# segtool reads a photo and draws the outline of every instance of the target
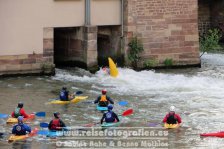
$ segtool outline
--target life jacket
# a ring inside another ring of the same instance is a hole
[[[14,117],[17,118],[20,116],[22,116],[20,112],[21,108],[17,107],[16,109],[15,107],[14,113]]]
[[[100,101],[103,102],[107,102],[108,101],[106,95],[102,95]]]
[[[56,119],[52,120],[52,122],[50,128],[52,130],[61,130],[57,127],[61,127],[60,120],[61,119]]]
[[[100,101],[99,102],[99,106],[106,107],[107,107],[109,103],[107,99],[106,95],[102,95]]]
[[[67,100],[66,91],[64,90],[63,89],[60,93],[60,99],[63,100]]]
[[[113,117],[113,112],[112,111],[108,111],[106,114],[105,121],[108,123],[110,123],[115,121],[115,117]]]
[[[175,114],[176,113],[172,114],[168,114],[170,115],[167,117],[167,123],[170,124],[177,124],[177,122],[178,122],[176,117]]]

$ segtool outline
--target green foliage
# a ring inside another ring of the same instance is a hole
[[[137,63],[140,59],[141,58],[139,54],[143,51],[144,51],[144,49],[142,43],[136,38],[138,37],[133,37],[131,41],[128,45],[130,49],[130,51],[128,55],[128,58],[134,67],[137,67]]]
[[[156,66],[158,63],[157,61],[153,59],[150,59],[146,61],[145,60],[143,64],[145,68],[146,67],[148,68]]]
[[[164,60],[164,65],[167,66],[172,66],[173,64],[173,59],[171,57],[170,59],[168,58]]]
[[[205,52],[207,52],[216,51],[222,49],[221,45],[219,44],[220,38],[221,40],[222,35],[221,31],[219,29],[215,28],[216,29],[209,29],[207,33],[204,36],[200,37],[200,41],[199,39],[200,45],[200,50],[202,53],[201,57]]]

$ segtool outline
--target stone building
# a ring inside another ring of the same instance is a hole
[[[6,0],[8,1],[0,0],[0,75],[15,74],[38,73],[53,73],[55,66],[65,65],[74,66],[78,66],[90,70],[94,70],[98,67],[106,64],[108,56],[112,57],[120,66],[123,63],[127,64],[128,44],[135,35],[142,41],[144,47],[144,51],[141,55],[142,59],[139,63],[139,67],[144,67],[144,63],[146,63],[150,60],[155,62],[155,67],[160,66],[164,66],[167,59],[172,60],[174,66],[185,66],[200,65],[199,50],[199,37],[198,24],[200,31],[208,29],[212,22],[209,18],[212,14],[206,10],[212,10],[210,6],[210,0],[208,3],[195,0]]]

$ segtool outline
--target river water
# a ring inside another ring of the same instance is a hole
[[[134,109],[134,114],[124,119],[120,127],[147,127],[152,126],[156,128],[161,128],[160,123],[172,104],[177,107],[177,112],[181,115],[183,122],[182,127],[176,130],[169,130],[169,148],[224,148],[224,141],[219,138],[200,138],[199,134],[205,132],[214,132],[224,130],[224,121],[223,117],[224,107],[224,55],[220,54],[205,54],[202,58],[202,68],[181,69],[152,71],[143,71],[139,72],[126,68],[119,68],[119,75],[116,79],[107,75],[101,70],[94,75],[82,69],[75,68],[59,69],[56,70],[56,75],[51,77],[47,76],[39,77],[30,76],[22,77],[4,78],[0,79],[0,113],[5,113],[10,114],[16,106],[19,101],[23,101],[27,113],[42,111],[46,111],[47,115],[46,118],[38,118],[31,124],[32,128],[37,127],[40,122],[49,122],[52,117],[52,113],[56,111],[60,112],[65,123],[69,126],[81,126],[84,124],[98,122],[103,114],[95,110],[95,106],[87,102],[81,102],[77,104],[72,104],[64,106],[60,105],[52,105],[46,104],[49,99],[57,97],[58,93],[62,86],[66,86],[71,92],[83,91],[83,95],[89,96],[88,101],[94,101],[104,87],[108,90],[108,95],[114,99],[115,103],[114,112],[121,113],[129,108]],[[50,139],[36,137],[25,142],[21,142],[10,144],[7,143],[8,133],[10,133],[12,125],[5,125],[6,119],[0,119],[0,130],[6,133],[0,140],[0,148],[6,149],[11,148],[39,148],[43,149],[48,148],[55,148],[55,144]],[[118,105],[117,101],[128,101],[128,105],[124,107]]]

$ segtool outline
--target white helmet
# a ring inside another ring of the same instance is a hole
[[[170,111],[175,112],[175,106],[171,106],[170,109]]]

